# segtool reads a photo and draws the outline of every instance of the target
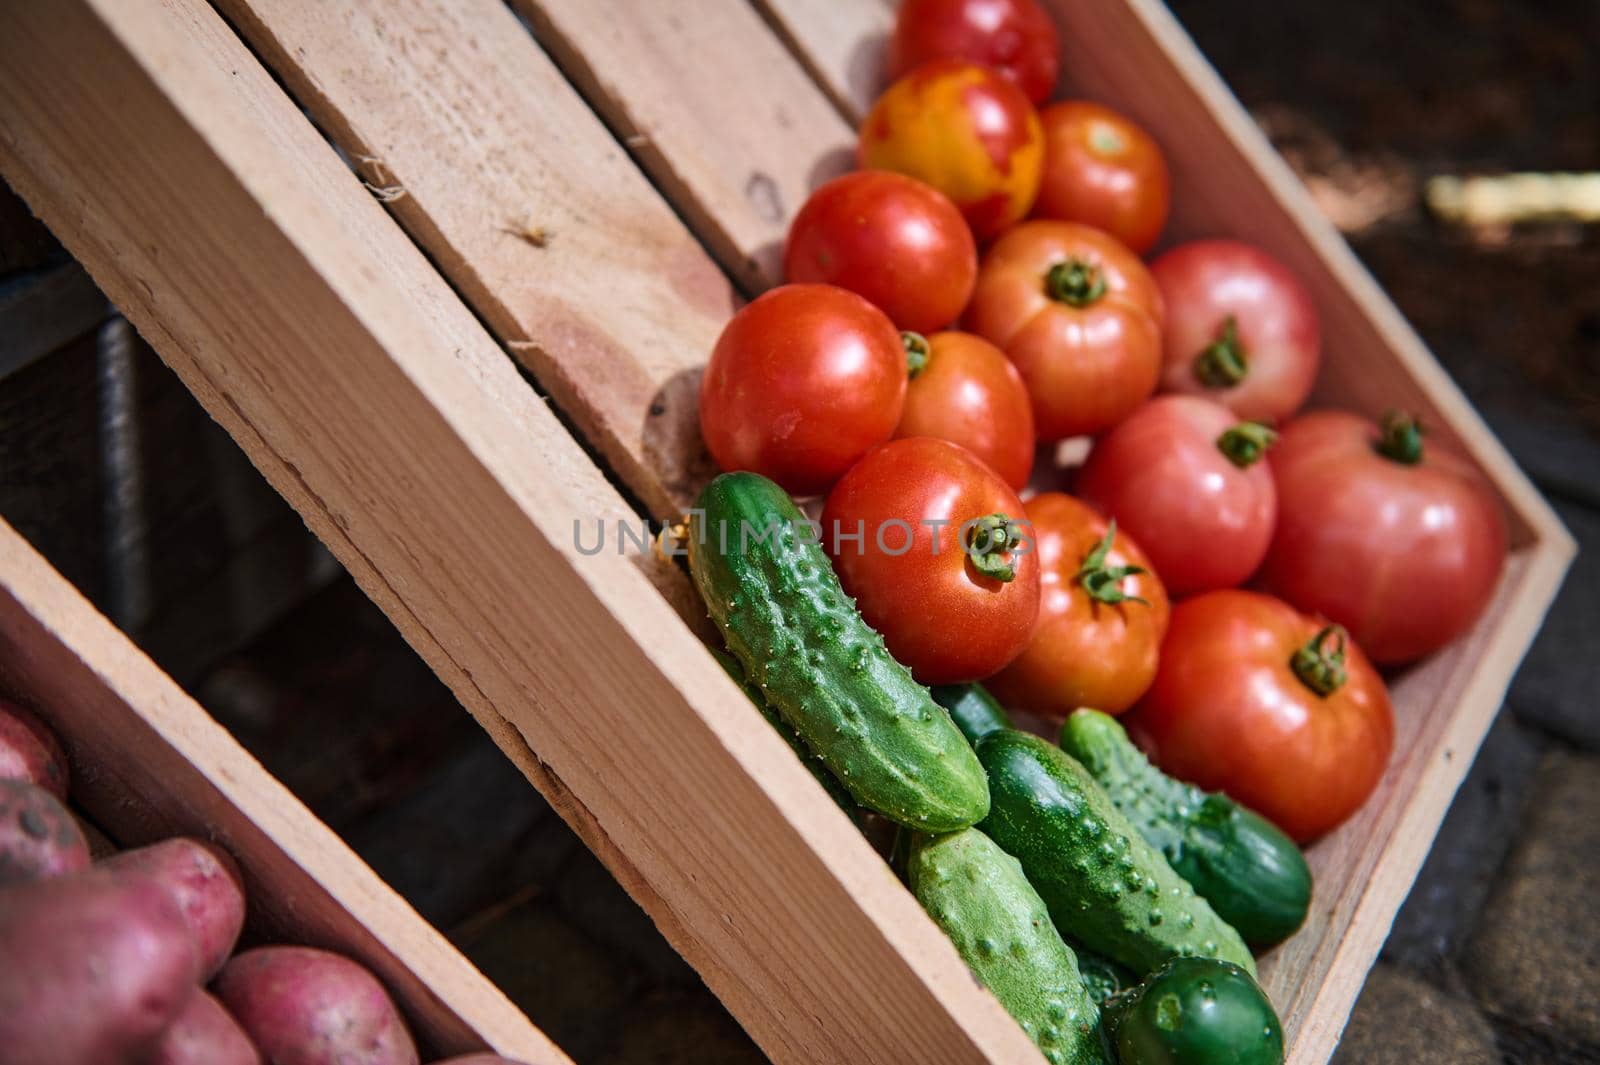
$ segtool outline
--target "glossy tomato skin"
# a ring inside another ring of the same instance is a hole
[[[1125,532],[1118,529],[1103,564],[1111,568],[1135,567],[1146,571],[1114,582],[1125,599],[1114,603],[1095,598],[1080,578],[1085,564],[1110,530],[1107,520],[1088,505],[1066,494],[1055,492],[1037,495],[1025,503],[1038,553],[1041,586],[1039,616],[1031,642],[1012,663],[984,684],[1003,703],[1060,721],[1085,706],[1117,716],[1133,705],[1153,681],[1170,611],[1168,597],[1148,558]]]
[[[1021,492],[1030,477],[1035,452],[1034,425],[1029,396],[1018,371],[996,347],[974,334],[952,331],[926,336],[927,354],[922,366],[912,372],[896,437],[927,436],[947,440],[964,447],[990,466],[1013,490]]]
[[[907,378],[905,355],[898,330],[881,311],[854,293],[828,285],[788,285],[771,290],[741,309],[728,323],[715,346],[701,383],[700,428],[711,455],[723,471],[748,470],[767,476],[792,493],[803,496],[825,492],[865,451],[891,437],[903,409]]]
[[[1138,254],[1144,254],[1156,243],[1165,225],[1170,207],[1170,176],[1165,156],[1152,137],[1141,127],[1114,110],[1092,101],[1074,100],[1054,104],[1039,112],[1046,145],[1043,178],[1033,211],[1035,217],[1082,223],[1106,230]]]
[[[1387,458],[1374,449],[1381,429],[1365,418],[1344,411],[1310,412],[1287,424],[1269,458],[1279,497],[1278,527],[1263,573],[1266,585],[1291,603],[1344,625],[1374,660],[1384,664],[1406,663],[1436,650],[1466,630],[1480,616],[1497,587],[1507,551],[1507,531],[1502,507],[1484,480],[1466,460],[1426,440],[1420,462],[1410,465]]]
[[[791,224],[784,255],[785,276],[789,282],[833,284],[851,290],[881,308],[900,329],[929,332],[953,323],[967,303],[976,279],[977,255],[974,239],[960,212],[946,196],[920,181],[888,171],[859,171],[829,181],[812,193]]]
[[[958,60],[940,60],[922,65],[892,84],[875,104],[861,126],[858,155],[861,168],[895,171],[925,182],[949,197],[963,214],[979,243],[989,240],[1027,214],[1038,192],[1043,160],[1043,134],[1031,102],[1011,81],[989,68]]]
[[[947,684],[982,679],[1003,667],[1024,649],[1032,632],[1039,608],[1039,560],[1026,544],[1009,556],[1015,575],[1007,582],[981,574],[963,547],[960,530],[964,523],[998,513],[1020,522],[1024,510],[1015,493],[986,465],[960,446],[930,438],[905,438],[873,449],[831,491],[822,514],[822,539],[846,592],[855,597],[863,618],[884,637],[888,650],[924,684]],[[863,530],[862,540],[843,539]]]
[[[984,256],[973,298],[963,319],[967,328],[1000,347],[1016,365],[1031,395],[1037,437],[1044,442],[1103,431],[1127,416],[1154,391],[1160,366],[1161,299],[1152,278],[1138,258],[1112,236],[1088,226],[1056,221],[1027,221],[1004,234]],[[1087,266],[1093,279],[1088,290],[1064,291],[1065,300],[1051,295],[1051,279],[1075,263]]]
[[[1328,695],[1317,695],[1290,667],[1296,652],[1316,637],[1324,625],[1272,596],[1231,589],[1211,592],[1174,606],[1154,684],[1126,722],[1131,734],[1165,772],[1209,790],[1219,790],[1272,821],[1300,843],[1309,842],[1342,822],[1369,797],[1386,767],[1393,745],[1393,711],[1383,681],[1355,643],[1346,644],[1345,682]]]
[[[1303,405],[1314,383],[1321,357],[1321,328],[1316,308],[1305,288],[1289,269],[1256,247],[1232,240],[1203,240],[1175,247],[1155,260],[1150,267],[1165,301],[1163,390],[1204,395],[1228,407],[1242,418],[1273,422],[1288,418]],[[1244,375],[1231,385],[1237,369],[1218,379],[1209,357],[1205,369],[1197,369],[1197,358],[1224,337],[1230,317],[1234,321],[1237,349],[1244,357]]]
[[[1060,41],[1051,18],[1035,0],[903,0],[888,47],[889,77],[899,78],[931,60],[961,59],[996,69],[1017,84],[1032,103],[1039,104],[1048,99],[1056,84],[1060,65]]]
[[[1172,595],[1180,597],[1241,584],[1257,570],[1271,543],[1277,508],[1275,484],[1266,462],[1259,460],[1243,469],[1228,459],[1218,444],[1219,437],[1240,422],[1228,409],[1199,397],[1174,395],[1154,398],[1094,444],[1076,482],[1078,495],[1111,517],[1143,547]]]

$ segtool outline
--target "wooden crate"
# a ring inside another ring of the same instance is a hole
[[[773,283],[784,226],[811,186],[848,165],[853,120],[876,87],[873,69],[892,12],[878,0],[511,0],[451,0],[73,0],[0,9],[0,168],[529,777],[588,842],[770,1055],[781,1061],[1038,1061],[1028,1040],[968,975],[952,948],[702,649],[703,616],[680,573],[637,553],[580,552],[574,530],[638,517],[549,407],[553,404],[639,505],[659,519],[676,515],[710,472],[694,427],[697,370],[738,298]],[[1318,398],[1367,410],[1410,406],[1482,466],[1510,514],[1514,549],[1495,603],[1470,635],[1396,680],[1397,757],[1379,792],[1354,820],[1311,849],[1318,897],[1306,929],[1263,961],[1263,980],[1285,1021],[1294,1062],[1325,1061],[1392,919],[1574,551],[1569,536],[1155,0],[1055,1],[1072,92],[1104,99],[1143,120],[1167,146],[1179,191],[1171,237],[1226,233],[1259,242],[1306,278],[1324,318],[1329,353]]]
[[[237,859],[245,878],[248,903],[246,937],[254,941],[298,943],[337,951],[367,964],[393,992],[423,1045],[442,1055],[489,1049],[539,1065],[571,1065],[566,1056],[354,854],[5,523],[0,521],[0,691],[34,707],[64,744],[72,771],[72,803],[122,847],[135,847],[180,834],[214,840]]]

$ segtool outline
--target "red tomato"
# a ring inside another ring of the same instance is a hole
[[[969,329],[999,346],[1016,365],[1031,395],[1037,436],[1044,442],[1103,431],[1125,417],[1153,392],[1160,368],[1160,295],[1143,263],[1115,238],[1091,227],[1062,222],[1033,221],[1017,226],[997,240],[983,260],[973,298],[964,319]]]
[[[1111,233],[1135,252],[1144,254],[1156,243],[1166,222],[1170,204],[1170,178],[1164,154],[1148,132],[1119,113],[1097,103],[1075,100],[1055,104],[1039,112],[1046,143],[1043,177],[1033,216],[1088,224]]]
[[[906,334],[906,344],[911,356],[910,383],[896,437],[932,436],[961,445],[989,465],[1017,492],[1024,488],[1031,472],[1035,449],[1033,417],[1028,394],[1017,370],[995,346],[972,334],[950,331],[923,338],[915,334]]]
[[[1384,429],[1353,413],[1324,411],[1309,413],[1289,423],[1269,457],[1279,500],[1278,526],[1264,571],[1265,583],[1291,603],[1344,625],[1376,662],[1405,663],[1436,650],[1470,627],[1486,607],[1498,584],[1507,548],[1507,531],[1500,503],[1471,464],[1437,445],[1424,445],[1414,420],[1392,415]]]
[[[825,492],[867,449],[890,438],[902,412],[907,382],[906,358],[899,333],[880,310],[853,293],[829,285],[790,285],[773,289],[741,309],[726,325],[714,348],[700,387],[701,432],[714,459],[722,470],[749,470],[767,476],[795,495]]]
[[[1169,603],[1164,587],[1137,544],[1087,505],[1063,493],[1043,493],[1025,504],[1038,554],[1041,587],[1039,617],[1031,642],[1017,659],[984,683],[1002,703],[1060,720],[1083,706],[1119,715],[1145,693],[1156,673],[1160,643],[1168,625]]]
[[[1151,268],[1165,301],[1163,390],[1207,395],[1244,418],[1274,422],[1288,417],[1303,405],[1314,383],[1320,361],[1321,337],[1318,315],[1309,294],[1286,267],[1257,248],[1237,241],[1209,240],[1180,245],[1155,260]]]
[[[1077,494],[1117,521],[1142,546],[1173,596],[1183,596],[1242,583],[1257,569],[1269,548],[1276,515],[1276,496],[1271,472],[1261,459],[1274,434],[1258,423],[1241,423],[1228,409],[1195,396],[1164,396],[1151,401],[1095,443],[1077,479]]]
[[[789,282],[820,282],[844,287],[877,305],[900,329],[928,332],[953,323],[969,299],[976,276],[977,258],[975,242],[960,212],[946,196],[920,181],[887,171],[863,171],[845,175],[823,184],[808,198],[790,227],[784,258],[785,275]]]
[[[1043,159],[1043,134],[1031,103],[1013,83],[991,69],[958,60],[940,60],[922,66],[894,83],[878,100],[861,127],[858,154],[861,168],[891,170],[919,179],[948,196],[962,212],[978,241],[987,241],[1026,215],[1038,191]]]
[[[889,77],[898,78],[929,61],[941,59],[961,59],[996,69],[1017,84],[1034,105],[1044,102],[1052,93],[1060,70],[1060,43],[1053,22],[1035,0],[904,0],[900,7],[888,51]]]
[[[1022,506],[1015,493],[985,464],[960,446],[930,438],[906,438],[873,449],[840,480],[828,498],[822,517],[822,539],[847,593],[855,597],[863,618],[885,638],[888,650],[924,684],[958,683],[987,677],[1011,661],[1028,643],[1039,608],[1039,563],[1028,542]]]
[[[1393,743],[1393,711],[1383,683],[1360,649],[1339,630],[1329,628],[1270,596],[1239,590],[1220,590],[1180,603],[1173,609],[1154,684],[1127,721],[1129,731],[1165,772],[1209,790],[1219,790],[1271,820],[1300,843],[1307,843],[1347,819],[1372,793],[1388,761]]]

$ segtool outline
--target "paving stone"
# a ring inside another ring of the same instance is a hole
[[[1508,698],[1520,718],[1587,750],[1600,752],[1600,713],[1592,697],[1600,688],[1600,656],[1593,652],[1594,635],[1600,631],[1600,521],[1600,510],[1557,500],[1556,509],[1579,542],[1580,551],[1540,633],[1513,682]]]
[[[761,1065],[768,1060],[715,999],[696,999],[660,1001],[626,1017],[621,1024],[622,1030],[615,1049],[601,1060],[604,1065]]]
[[[1499,1065],[1501,1059],[1491,1027],[1470,1001],[1443,992],[1403,968],[1380,962],[1371,972],[1332,1059],[1332,1065]]]
[[[1538,1033],[1592,1048],[1600,1048],[1600,908],[1596,900],[1600,877],[1600,758],[1557,751],[1547,755],[1540,765],[1521,833],[1485,907],[1463,960],[1464,975],[1487,1010]]]

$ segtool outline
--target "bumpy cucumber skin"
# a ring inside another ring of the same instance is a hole
[[[979,739],[990,732],[1011,727],[1010,717],[1003,707],[987,690],[977,683],[966,683],[953,685],[935,686],[930,689],[932,696],[947,712],[969,742],[975,746]]]
[[[1222,921],[1119,812],[1087,771],[1058,747],[1030,734],[1006,730],[992,733],[978,743],[977,753],[990,778],[991,812],[978,827],[1019,860],[1061,932],[1142,974],[1175,957],[1193,955],[1222,958],[1255,973],[1254,959],[1236,931]]]
[[[907,869],[908,886],[924,908],[947,934],[968,966],[1018,1022],[1053,1065],[1101,1065],[1104,1061],[1098,1009],[1080,980],[1076,958],[1051,923],[1044,904],[1023,873],[1019,863],[978,830],[971,828],[939,837],[919,836],[912,846]]]
[[[1101,1006],[1113,996],[1137,985],[1138,977],[1129,969],[1078,944],[1069,944],[1076,954],[1080,977],[1085,988],[1097,1006]]]
[[[759,690],[860,805],[922,831],[947,832],[977,823],[988,811],[988,782],[972,750],[947,714],[887,651],[881,636],[866,625],[841,587],[828,560],[804,527],[805,519],[785,491],[767,479],[748,472],[720,475],[703,490],[694,512],[689,547],[690,571],[727,646]]]
[[[1288,938],[1303,924],[1311,902],[1313,876],[1299,848],[1288,836],[1261,817],[1220,794],[1210,793],[1171,778],[1149,762],[1116,720],[1098,711],[1080,710],[1071,715],[1061,729],[1060,745],[1094,776],[1118,808],[1212,908],[1250,943],[1265,948]]]
[[[1179,958],[1167,963],[1140,986],[1110,1000],[1104,1009],[1109,1038],[1121,1065],[1283,1065],[1284,1051],[1281,1023],[1266,996],[1252,978],[1237,966],[1211,959]]]

